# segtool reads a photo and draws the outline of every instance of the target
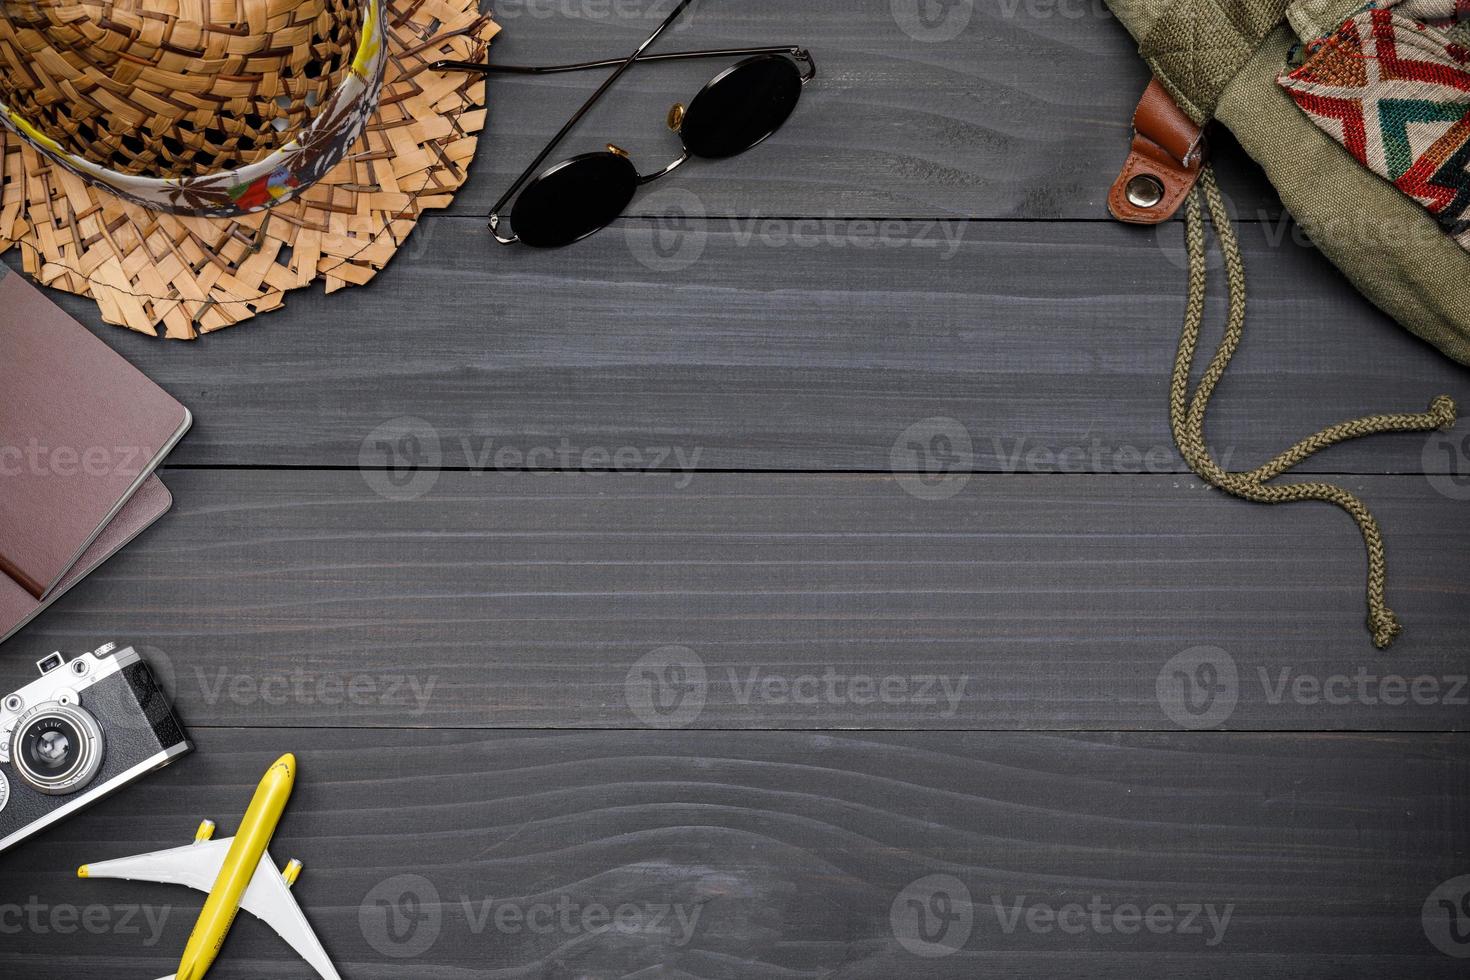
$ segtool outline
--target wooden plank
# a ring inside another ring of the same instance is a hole
[[[710,214],[1102,219],[1108,188],[1126,156],[1133,110],[1148,78],[1134,43],[1099,0],[953,0],[927,28],[915,15],[925,6],[912,0],[743,0],[739,3],[700,2],[658,48],[665,51],[791,43],[809,46],[818,61],[819,78],[806,89],[797,114],[772,142],[738,159],[688,165],[669,184],[696,195]],[[515,0],[495,5],[505,29],[494,45],[494,58],[505,64],[561,63],[629,54],[672,7],[664,0],[633,0],[612,4],[579,0]],[[456,214],[483,215],[604,76],[595,73],[491,80],[491,121],[470,182],[452,207]],[[678,143],[663,127],[665,109],[674,101],[688,101],[731,60],[648,66],[627,75],[552,159],[559,159],[615,142],[629,150],[644,172],[652,172],[677,155]],[[1281,205],[1263,178],[1230,138],[1215,139],[1215,154],[1226,188],[1249,216],[1275,216]],[[634,214],[657,214],[658,197],[634,202]]]
[[[1183,471],[1167,427],[1166,392],[1183,306],[1184,260],[1181,230],[1025,223],[761,225],[715,219],[681,226],[631,222],[566,252],[499,249],[477,221],[432,219],[373,286],[328,297],[311,290],[292,297],[288,310],[183,347],[99,326],[103,337],[196,411],[197,425],[173,459],[186,464],[353,466],[383,424],[412,415],[436,431],[446,467],[494,466],[496,449],[530,450],[566,440],[578,466],[587,448],[678,447],[702,469],[885,470],[918,466],[905,432],[932,417],[955,419],[972,445],[954,464],[989,471]],[[1470,375],[1372,310],[1316,253],[1257,224],[1244,229],[1252,302],[1249,333],[1220,393],[1208,432],[1222,458],[1253,465],[1321,426],[1374,411],[1422,411],[1434,394],[1449,393],[1470,406]],[[1306,466],[1326,472],[1470,472],[1470,447],[1403,435],[1338,446]],[[64,296],[60,302],[86,323],[98,323],[90,302]],[[1224,321],[1219,301],[1209,322]]]
[[[217,725],[951,729],[1464,729],[1470,535],[1460,502],[1441,495],[1422,477],[1345,479],[1375,508],[1390,545],[1392,603],[1409,630],[1388,655],[1373,650],[1363,626],[1363,547],[1352,522],[1332,506],[1254,507],[1177,477],[975,477],[945,500],[910,495],[892,476],[696,475],[692,477],[443,473],[430,485],[392,486],[354,472],[169,471],[177,510],[7,644],[0,681],[17,687],[44,653],[116,639],[153,648],[190,723]]]
[[[29,979],[157,975],[173,969],[200,899],[163,886],[76,879],[75,864],[186,842],[204,814],[230,832],[258,774],[284,748],[298,752],[303,776],[272,851],[306,862],[296,893],[345,976],[358,980],[542,977],[931,978],[1090,976],[1108,978],[1460,978],[1464,961],[1441,954],[1427,939],[1425,904],[1438,887],[1470,869],[1470,751],[1464,736],[1176,734],[1103,735],[758,733],[480,733],[201,730],[199,753],[8,855],[0,865],[0,909],[22,928],[0,928],[0,971]],[[219,980],[296,980],[310,975],[264,927],[242,915],[218,968]],[[926,882],[947,888],[960,919],[932,921],[934,943],[919,946],[911,900],[928,899]],[[97,931],[56,929],[71,909],[93,910]],[[595,932],[600,906],[627,907],[623,928]],[[1067,913],[1062,928],[1045,915],[1076,902],[1099,910]],[[1145,909],[1154,909],[1153,929],[1133,925]],[[136,934],[118,925],[129,908]]]

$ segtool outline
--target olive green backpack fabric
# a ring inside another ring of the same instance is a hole
[[[1362,165],[1304,112],[1278,82],[1298,45],[1327,36],[1365,4],[1361,0],[1107,0],[1111,9],[1138,42],[1140,54],[1182,110],[1199,125],[1218,119],[1263,168],[1289,211],[1321,251],[1378,307],[1455,361],[1470,365],[1470,255],[1422,205]],[[1203,433],[1208,402],[1239,341],[1245,317],[1245,270],[1214,175],[1207,164],[1186,204],[1186,237],[1190,255],[1189,300],[1170,395],[1171,422],[1180,451],[1193,470],[1213,485],[1243,499],[1269,504],[1314,499],[1339,505],[1357,521],[1368,551],[1368,628],[1377,647],[1387,647],[1402,628],[1386,604],[1386,551],[1376,522],[1357,496],[1326,482],[1277,483],[1274,479],[1313,453],[1343,440],[1378,433],[1445,429],[1454,425],[1457,410],[1448,396],[1433,398],[1426,412],[1380,415],[1348,422],[1315,433],[1249,473],[1226,472],[1211,456]],[[1230,295],[1229,319],[1223,343],[1195,386],[1190,385],[1206,290],[1205,211],[1216,229]]]
[[[1183,110],[1199,124],[1215,118],[1231,130],[1243,147],[1263,168],[1296,221],[1313,236],[1313,242],[1373,302],[1407,328],[1458,362],[1470,365],[1470,253],[1442,231],[1432,216],[1398,189],[1359,165],[1345,150],[1314,125],[1276,82],[1294,46],[1328,33],[1363,4],[1361,0],[1110,0],[1109,6],[1138,42],[1140,53]]]

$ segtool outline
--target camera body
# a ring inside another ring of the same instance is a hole
[[[38,661],[41,678],[0,699],[0,852],[189,752],[194,748],[148,665],[131,647],[118,650],[115,644],[110,644],[68,660],[58,651]]]

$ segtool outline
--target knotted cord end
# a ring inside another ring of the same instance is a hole
[[[1372,636],[1375,647],[1380,650],[1384,650],[1390,647],[1394,641],[1403,631],[1403,627],[1394,613],[1386,608],[1372,610],[1369,615],[1367,624]]]
[[[1430,414],[1438,424],[1439,429],[1448,431],[1454,427],[1458,419],[1458,413],[1455,401],[1449,395],[1439,395],[1432,400],[1430,407]]]

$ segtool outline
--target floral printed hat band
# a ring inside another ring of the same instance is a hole
[[[188,340],[282,305],[285,292],[325,278],[328,290],[364,283],[388,262],[424,210],[446,206],[463,181],[484,119],[484,79],[433,72],[435,59],[482,59],[497,28],[472,0],[0,0],[0,250],[20,246],[26,270],[45,284],[97,298],[104,319],[150,333]]]

